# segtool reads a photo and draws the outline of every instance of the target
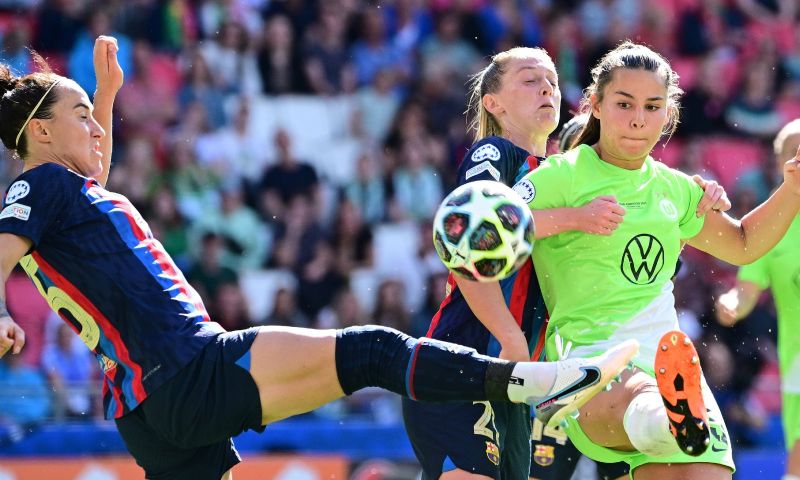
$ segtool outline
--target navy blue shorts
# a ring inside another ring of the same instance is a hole
[[[545,427],[538,419],[534,419],[532,423],[530,477],[537,480],[555,480],[570,479],[575,471],[582,454],[568,438],[566,434],[562,429]],[[599,480],[612,480],[629,475],[629,465],[624,462],[610,464],[597,462],[597,472]]]
[[[438,479],[442,473],[456,469],[497,479],[510,480],[527,480],[530,466],[530,410],[527,405],[504,402],[447,402],[441,403],[419,402],[403,398],[403,411],[405,427],[413,448],[423,470],[423,479],[428,480]]]
[[[257,334],[257,328],[220,334],[203,349],[200,354],[171,379],[154,391],[132,412],[116,420],[117,427],[130,453],[144,470],[147,479],[202,479],[217,480],[241,460],[231,438],[248,429],[263,431],[261,424],[261,407],[258,389],[249,372],[250,348]]]

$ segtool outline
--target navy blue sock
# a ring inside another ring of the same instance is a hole
[[[343,391],[348,395],[362,388],[370,386],[377,386],[416,400],[429,401],[463,401],[508,400],[507,390],[514,363],[478,354],[474,349],[427,338],[415,339],[396,330],[377,326],[358,326],[337,331],[336,364],[338,378]]]

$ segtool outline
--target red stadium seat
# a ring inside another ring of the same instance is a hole
[[[756,141],[738,139],[727,137],[717,137],[703,141],[700,147],[705,166],[714,173],[718,180],[728,191],[732,191],[742,173],[747,170],[760,168],[760,164],[768,155],[766,148]]]

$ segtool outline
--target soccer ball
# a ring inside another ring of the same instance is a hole
[[[483,282],[498,281],[516,272],[530,255],[533,247],[534,227],[532,215],[528,207],[519,195],[509,187],[499,182],[482,180],[464,184],[455,189],[443,200],[434,217],[433,238],[436,251],[447,268],[462,277]]]

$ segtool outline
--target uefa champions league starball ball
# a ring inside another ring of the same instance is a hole
[[[443,200],[436,213],[433,225],[433,238],[436,251],[447,268],[459,276],[483,282],[498,281],[511,275],[519,269],[530,255],[533,247],[534,227],[532,215],[527,205],[515,191],[500,182],[482,180],[464,184],[455,189]]]

